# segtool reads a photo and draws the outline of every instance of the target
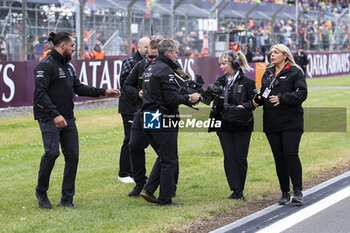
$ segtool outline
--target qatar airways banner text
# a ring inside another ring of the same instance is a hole
[[[0,108],[26,106],[30,106],[33,104],[34,82],[34,69],[38,62],[26,61],[28,62],[0,62]],[[120,56],[116,57],[109,57],[103,60],[83,60],[71,61],[75,68],[77,77],[85,84],[96,87],[113,88],[119,89],[120,87],[119,79],[123,60],[127,57],[124,56]],[[195,74],[202,74],[206,84],[212,83],[217,77],[219,67],[217,58],[213,57],[208,57],[204,58],[181,58],[179,61],[183,68],[191,77],[195,77]],[[83,97],[76,97],[74,101],[83,101],[97,98]]]
[[[320,77],[326,77],[340,75],[350,74],[350,52],[325,52],[321,53],[317,52],[311,52],[306,54],[309,62],[306,72],[307,73],[307,77],[311,78]]]

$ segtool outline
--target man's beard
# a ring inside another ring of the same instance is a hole
[[[71,61],[72,59],[72,54],[66,51],[64,51],[63,56],[64,56],[66,60]]]

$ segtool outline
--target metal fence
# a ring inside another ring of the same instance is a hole
[[[44,38],[52,31],[64,30],[74,34],[80,47],[81,42],[79,38],[80,33],[79,29],[82,25],[89,49],[93,49],[96,43],[102,43],[107,55],[121,55],[130,53],[130,45],[140,37],[151,34],[160,37],[171,37],[179,40],[184,54],[187,46],[194,53],[201,53],[203,42],[203,35],[210,35],[209,40],[215,40],[215,33],[228,32],[242,28],[243,32],[234,34],[229,37],[231,42],[237,41],[248,44],[253,48],[259,45],[268,49],[271,44],[278,43],[284,43],[294,49],[300,46],[308,50],[345,50],[350,49],[350,16],[346,7],[339,13],[331,13],[323,11],[306,11],[301,8],[297,10],[295,6],[267,3],[256,4],[250,3],[238,3],[234,1],[224,0],[209,1],[205,0],[108,0],[24,0],[1,0],[0,5],[0,56],[2,60],[21,60],[20,51],[27,50],[27,59],[37,59],[43,47]],[[217,19],[217,32],[212,32],[199,29],[198,19]],[[78,8],[80,3],[86,3],[83,13],[83,21],[80,25]],[[26,11],[26,20],[23,22],[22,11]],[[22,40],[27,40],[27,46],[23,49]],[[214,53],[213,42],[210,53]],[[22,1],[26,3],[23,9]]]

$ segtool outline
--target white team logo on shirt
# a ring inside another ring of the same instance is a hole
[[[37,70],[37,75],[36,76],[37,78],[41,78],[44,77],[44,71],[43,70],[39,70],[38,72]]]
[[[58,69],[59,73],[59,78],[65,78],[66,77],[65,73],[62,68],[60,68]]]

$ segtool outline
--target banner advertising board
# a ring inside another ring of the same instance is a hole
[[[29,61],[24,62],[0,62],[0,108],[24,106],[31,106],[33,102],[34,78],[34,68],[38,62]],[[77,60],[72,62],[75,68],[77,77],[85,84],[97,87],[114,88],[120,88],[119,79],[121,70],[122,62],[126,57],[124,56],[117,56],[113,57],[109,57],[103,60]],[[309,64],[307,67],[307,77],[313,78],[318,77],[325,77],[350,74],[350,52],[328,53],[317,53],[307,53]],[[206,86],[214,82],[218,76],[222,74],[217,57],[206,57],[198,58],[182,57],[179,61],[185,72],[194,78],[196,74],[201,74]],[[256,75],[260,78],[264,71],[264,64],[249,64],[256,70],[245,73],[251,78],[256,79]],[[76,97],[75,101],[81,101],[91,99],[87,97]],[[255,72],[258,68],[260,72]]]

